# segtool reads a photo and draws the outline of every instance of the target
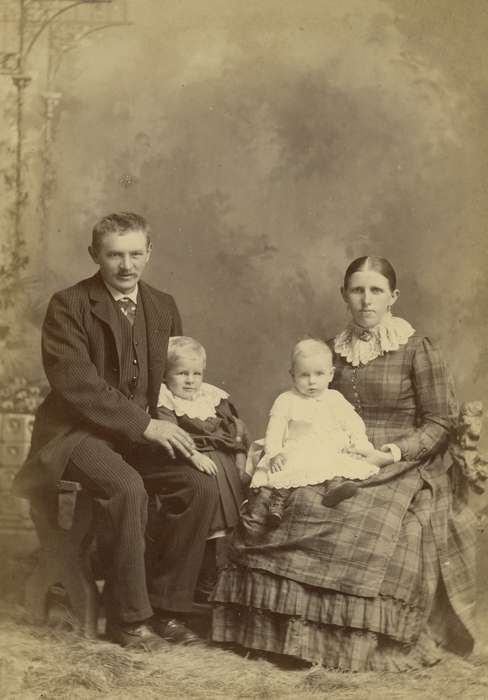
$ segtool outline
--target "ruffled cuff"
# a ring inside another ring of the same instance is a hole
[[[436,424],[432,422],[418,429],[407,436],[396,440],[396,445],[400,448],[403,460],[410,461],[421,461],[429,457],[434,453],[442,450],[448,439],[448,432],[445,426],[440,424]]]
[[[393,458],[393,462],[396,463],[401,461],[402,457],[401,449],[395,444],[391,443],[388,443],[384,445],[383,444],[382,449],[387,448],[389,449],[391,453]]]

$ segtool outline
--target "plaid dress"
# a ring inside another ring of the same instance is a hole
[[[413,335],[400,349],[386,353],[364,365],[352,368],[341,355],[334,358],[336,372],[332,388],[339,390],[353,405],[366,423],[369,438],[377,448],[393,442],[401,449],[402,461],[385,468],[352,498],[329,508],[323,504],[324,485],[296,488],[288,500],[282,524],[275,530],[263,528],[260,538],[250,537],[264,522],[267,510],[266,490],[260,489],[242,519],[234,540],[231,565],[221,573],[214,595],[213,639],[300,658],[343,670],[401,670],[435,662],[437,653],[431,636],[462,653],[470,651],[474,640],[475,564],[475,518],[465,506],[453,502],[448,460],[443,457],[452,420],[448,376],[439,352],[428,339]]]

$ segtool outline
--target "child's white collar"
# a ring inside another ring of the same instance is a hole
[[[186,415],[190,418],[197,418],[203,420],[212,417],[216,417],[216,408],[222,399],[227,399],[230,395],[218,387],[207,383],[203,383],[194,399],[191,400],[178,397],[173,394],[164,383],[161,386],[158,399],[158,407],[163,407],[172,411],[178,416]]]
[[[346,329],[337,335],[334,341],[334,348],[336,353],[344,358],[353,366],[365,365],[379,356],[390,351],[398,350],[400,346],[405,344],[415,332],[414,328],[405,320],[387,313],[380,324],[370,329],[363,328],[351,322]]]

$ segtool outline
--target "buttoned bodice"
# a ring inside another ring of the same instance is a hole
[[[334,356],[335,374],[331,387],[341,392],[346,399],[351,402],[365,422],[369,439],[378,448],[387,443],[401,443],[412,452],[411,458],[421,458],[432,446],[433,429],[446,431],[449,426],[449,396],[446,370],[437,350],[428,339],[415,335],[395,351],[387,352],[364,365],[354,367],[338,354]],[[411,436],[415,436],[415,446],[412,441]],[[408,446],[404,438],[409,440]]]

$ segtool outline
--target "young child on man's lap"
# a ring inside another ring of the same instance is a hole
[[[243,499],[243,483],[245,479],[245,457],[247,446],[246,430],[229,399],[229,394],[216,386],[203,382],[203,377],[206,365],[206,352],[202,345],[192,337],[176,336],[169,339],[166,369],[158,400],[158,418],[175,422],[191,436],[196,447],[189,459],[196,469],[217,480],[220,497],[220,502],[208,532],[198,534],[209,541],[224,536],[238,523],[240,506]]]

